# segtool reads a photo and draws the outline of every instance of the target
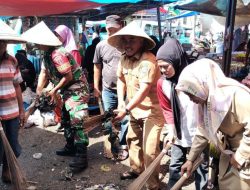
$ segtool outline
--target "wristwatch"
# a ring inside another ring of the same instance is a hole
[[[125,112],[126,110],[126,115],[130,115],[130,112],[126,107]]]

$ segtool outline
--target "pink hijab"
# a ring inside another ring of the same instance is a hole
[[[176,88],[176,90],[187,92],[206,101],[206,103],[203,107],[203,114],[199,113],[203,116],[203,123],[204,127],[199,127],[198,133],[200,132],[201,134],[213,142],[220,150],[226,154],[232,154],[231,150],[225,150],[219,142],[217,136],[217,132],[222,122],[229,110],[232,102],[235,91],[239,88],[243,88],[250,93],[250,90],[246,87],[238,82],[230,78],[226,77],[222,71],[217,63],[209,59],[201,59],[185,67],[180,76]]]
[[[71,30],[71,29],[64,25],[60,25],[54,30],[63,40],[63,42],[62,42],[65,49],[69,52],[70,52],[74,50],[78,50],[78,49],[75,42],[73,34]]]

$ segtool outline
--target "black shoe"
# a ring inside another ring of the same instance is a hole
[[[75,156],[76,154],[76,148],[73,146],[69,146],[65,145],[65,147],[56,151],[56,155],[63,156]]]
[[[140,175],[132,171],[127,171],[123,173],[122,173],[120,177],[121,180],[134,179],[138,177]]]
[[[58,124],[57,125],[57,132],[64,132],[64,128],[60,123]]]
[[[73,171],[73,169],[77,170],[82,171],[88,167],[87,150],[87,146],[79,144],[75,146],[77,147],[76,148],[77,152],[75,156],[71,162],[69,163],[69,167],[70,166]]]
[[[88,167],[88,161],[86,157],[82,157],[78,155],[77,154],[69,164],[70,167],[75,168],[79,168],[83,170],[84,169]]]

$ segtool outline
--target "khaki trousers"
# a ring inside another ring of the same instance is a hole
[[[160,136],[163,125],[163,122],[162,124],[154,118],[136,119],[132,116],[131,117],[130,124],[128,128],[127,138],[127,142],[129,150],[130,167],[134,172],[139,173],[143,172],[154,160],[158,156],[160,152],[159,144],[160,142]],[[157,167],[147,182],[147,189],[158,190],[159,186],[159,167]]]
[[[233,168],[230,164],[230,157],[224,154],[221,154],[220,158],[219,171],[219,177],[218,182],[219,180],[219,186],[220,190],[250,190],[250,180],[244,180],[239,177],[238,173],[235,168]]]

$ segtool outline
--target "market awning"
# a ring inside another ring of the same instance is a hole
[[[200,13],[193,11],[187,11],[179,15],[166,18],[168,20],[172,20],[186,17],[198,15]]]
[[[147,9],[152,8],[157,6],[155,5],[161,5],[177,1],[175,0],[18,0],[20,1],[14,0],[1,0],[0,7],[0,16],[39,16],[52,15],[70,13],[75,13],[79,12],[83,10],[94,10],[91,12],[98,13],[103,14],[104,11],[107,14],[112,14],[113,11],[120,9],[120,12],[122,12],[124,6],[129,7],[131,9],[136,11],[139,5],[141,5],[143,9]],[[106,5],[108,7],[102,7]],[[115,7],[115,10],[111,9]],[[111,11],[111,12],[107,13],[107,11]]]
[[[120,17],[125,17],[134,13],[138,11],[143,10],[150,9],[162,6],[165,4],[176,2],[178,0],[147,0],[135,1],[125,2],[121,2],[121,0],[115,1],[117,0],[105,0],[101,2],[113,2],[111,3],[106,5],[104,4],[100,7],[96,9],[77,11],[78,12],[69,13],[69,15],[77,15],[87,20],[95,21],[100,20],[104,20],[108,15],[112,14],[116,14],[122,16]],[[96,1],[98,0],[94,0],[92,1]]]
[[[2,0],[0,4],[0,15],[3,16],[41,16],[55,14],[61,14],[75,11],[77,10],[90,9],[98,7],[102,5],[101,3],[98,3],[87,0],[18,0],[20,1],[14,0]]]
[[[188,0],[184,1],[183,3],[183,1],[179,4],[175,6],[175,8],[185,10],[195,11],[208,14],[220,16],[226,16],[227,6],[226,6],[229,2],[229,0],[218,0],[214,1],[208,0]],[[237,0],[237,4],[236,13],[238,15],[250,15],[250,0]]]
[[[221,16],[219,17],[212,17],[215,19],[220,23],[223,24],[225,23],[225,19],[227,6],[226,6],[229,2],[229,0],[218,0],[214,1],[208,0],[185,0],[187,1],[182,2],[175,6],[175,8],[185,10],[195,11],[216,16]],[[250,0],[238,0],[237,3],[236,13],[235,20],[235,26],[238,27],[245,25],[250,23]]]

